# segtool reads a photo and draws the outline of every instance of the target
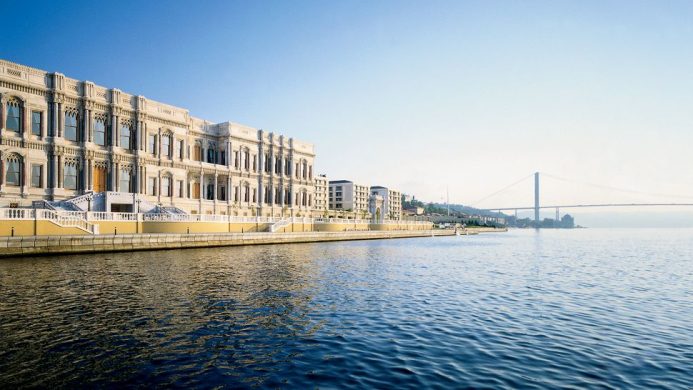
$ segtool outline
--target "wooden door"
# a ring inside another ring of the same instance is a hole
[[[106,191],[106,172],[105,168],[95,168],[93,172],[93,188],[94,192],[101,192]]]
[[[200,183],[194,183],[193,186],[193,198],[195,199],[199,199],[200,197]]]

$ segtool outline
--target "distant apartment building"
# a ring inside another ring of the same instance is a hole
[[[336,181],[329,181],[329,209],[334,210],[338,210],[349,211],[359,213],[368,213],[370,191],[369,186],[359,184],[346,180],[338,180]]]
[[[35,202],[57,202],[84,196],[93,211],[146,211],[156,207],[169,207],[187,213],[276,216],[290,211],[294,215],[310,215],[314,208],[316,186],[313,175],[314,149],[312,144],[274,133],[230,122],[216,123],[193,117],[187,110],[114,89],[25,66],[0,60],[0,206],[26,207]],[[360,207],[360,189],[355,197],[356,204],[338,202],[348,208]],[[106,197],[108,202],[94,203]]]
[[[371,189],[371,196],[383,199],[382,200],[382,206],[379,210],[379,201],[371,202],[370,212],[377,217],[375,219],[388,220],[402,220],[402,197],[401,192],[381,186],[373,186]]]
[[[315,177],[315,196],[314,209],[316,213],[322,216],[329,208],[328,192],[329,182],[327,177],[324,173]]]

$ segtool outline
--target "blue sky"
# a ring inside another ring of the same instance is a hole
[[[187,108],[192,115],[215,121],[232,120],[316,143],[318,153],[317,170],[337,179],[349,179],[395,187],[426,200],[440,200],[449,186],[451,201],[470,203],[536,170],[577,180],[664,194],[693,196],[693,76],[693,2],[613,1],[281,1],[51,2],[2,0],[4,20],[0,57]],[[545,202],[644,201],[673,201],[682,199],[610,192],[546,181],[542,195]],[[530,182],[478,206],[512,206],[532,203]]]

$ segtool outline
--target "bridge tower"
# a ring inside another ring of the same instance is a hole
[[[540,222],[540,211],[539,189],[540,191],[539,182],[539,172],[535,172],[534,177],[535,191],[534,198],[535,202],[534,206],[535,222]]]

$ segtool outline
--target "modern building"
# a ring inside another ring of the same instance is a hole
[[[400,192],[381,186],[371,186],[371,196],[382,198],[382,208],[379,209],[379,202],[371,203],[370,213],[376,216],[377,221],[388,220],[402,220],[402,196]]]
[[[60,202],[82,196],[88,201],[72,203],[86,205],[90,210],[119,211],[175,210],[175,212],[248,216],[310,215],[316,203],[313,171],[315,152],[312,144],[278,134],[231,122],[215,123],[191,116],[188,110],[102,86],[6,61],[0,60],[0,207],[25,207],[51,201],[58,208]]]
[[[369,202],[370,190],[368,186],[358,184],[348,180],[338,180],[334,181],[329,181],[329,210],[352,212],[358,217],[365,218],[368,213],[369,207]]]
[[[321,216],[325,216],[329,209],[328,191],[329,183],[327,176],[324,173],[315,177],[315,197],[314,208],[315,212]]]

